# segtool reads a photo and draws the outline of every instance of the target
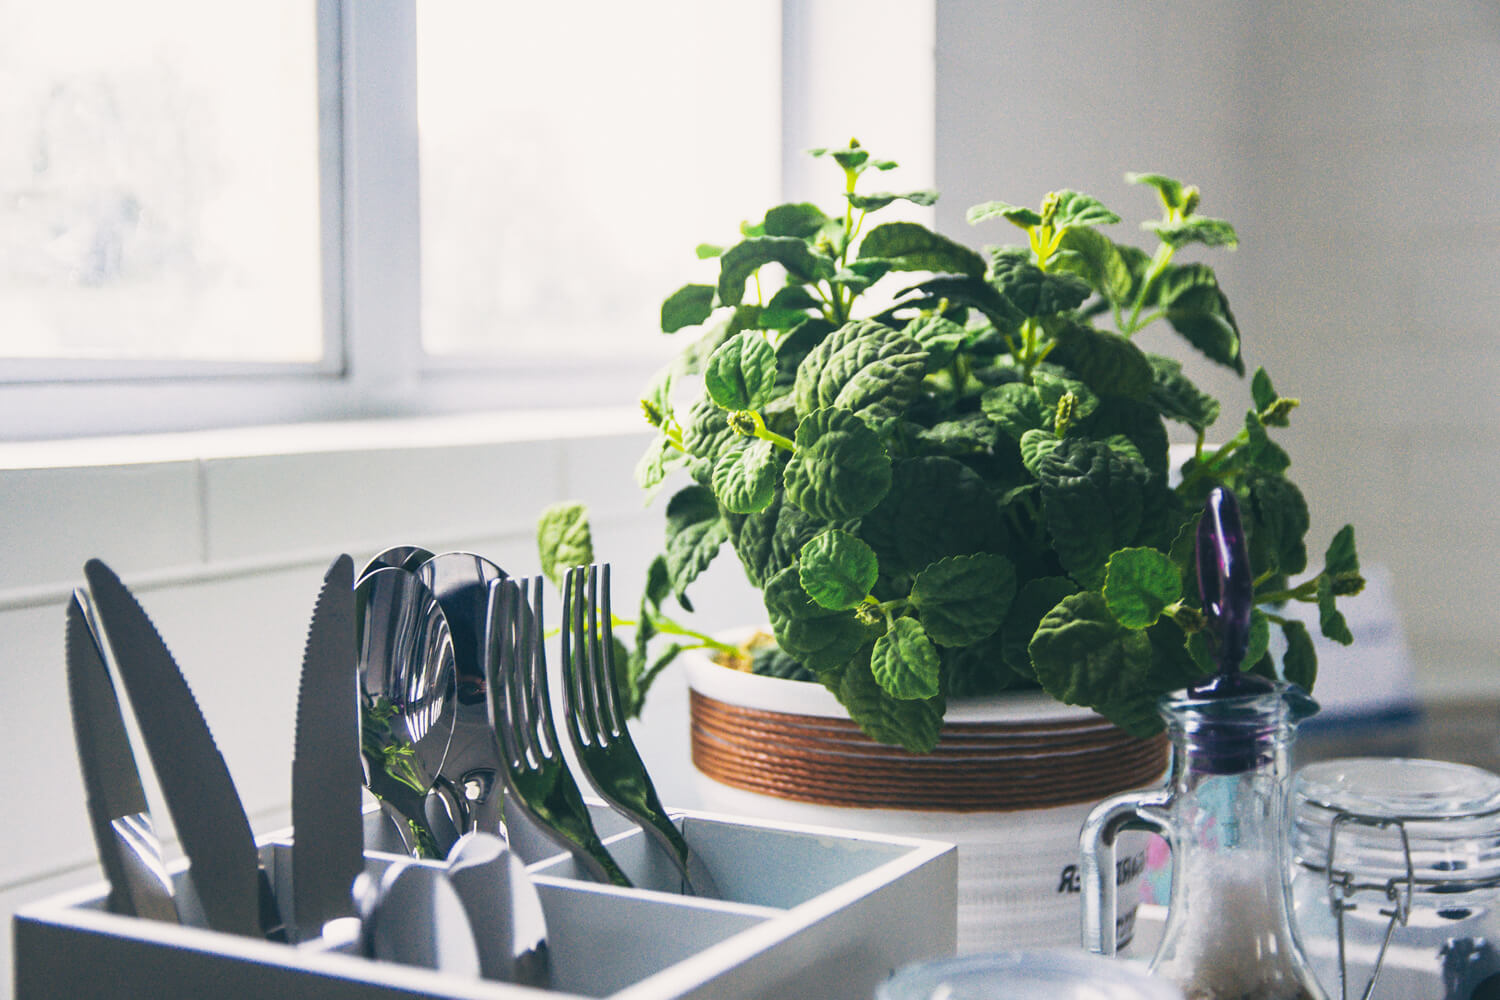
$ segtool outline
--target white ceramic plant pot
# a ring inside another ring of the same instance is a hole
[[[704,808],[732,814],[942,840],[958,845],[958,944],[960,953],[1024,947],[1077,947],[1080,939],[1079,829],[1094,803],[1112,794],[1157,783],[1165,770],[1166,738],[1133,739],[1089,710],[1064,705],[1038,692],[950,702],[938,748],[930,755],[917,755],[875,742],[860,732],[830,692],[816,684],[751,675],[694,655],[687,663],[693,760]],[[1129,941],[1146,843],[1144,835],[1121,843],[1119,941]]]

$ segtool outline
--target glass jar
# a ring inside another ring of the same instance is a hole
[[[1415,759],[1355,758],[1312,763],[1298,771],[1291,787],[1290,868],[1295,926],[1302,946],[1330,997],[1377,997],[1404,1000],[1500,1000],[1500,776],[1468,765]]]
[[[1183,1000],[1183,994],[1169,982],[1149,975],[1143,968],[1125,960],[1107,959],[1084,952],[1048,951],[1014,951],[952,957],[917,964],[901,969],[877,988],[875,1000],[993,1000],[1000,997],[1035,998],[1050,1000]]]

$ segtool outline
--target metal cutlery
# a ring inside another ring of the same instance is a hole
[[[361,742],[366,784],[396,822],[409,852],[417,856],[442,859],[460,835],[449,819],[461,813],[453,800],[442,806],[428,802],[452,736],[456,709],[453,645],[446,618],[434,595],[410,572],[397,568],[377,568],[355,587],[355,613],[360,684]]]
[[[358,917],[352,894],[353,882],[363,869],[363,827],[360,789],[362,781],[353,566],[350,556],[342,555],[328,569],[314,608],[305,647],[297,704],[291,802],[294,836],[291,857],[294,926],[297,940],[306,941],[323,936],[325,925],[336,920]]]
[[[479,830],[494,834],[503,831],[503,768],[488,719],[484,650],[489,584],[508,575],[492,561],[469,552],[446,552],[427,559],[416,568],[418,578],[433,592],[447,619],[452,637],[457,684],[457,704],[453,737],[438,776],[454,790],[463,811],[458,823],[465,832]]]
[[[110,889],[107,905],[111,912],[176,923],[180,918],[122,716],[121,708],[108,670],[90,599],[84,590],[75,590],[67,610],[66,659],[70,705],[77,750],[87,795],[87,806],[99,855]]]
[[[542,580],[537,576],[529,580],[530,598],[525,582],[507,578],[490,584],[486,630],[490,717],[514,801],[549,838],[572,854],[580,866],[599,881],[625,886],[632,884],[600,841],[578,787],[563,758],[553,724],[543,643]]]
[[[121,581],[105,564],[95,558],[84,566],[89,589],[180,840],[190,863],[188,876],[210,929],[252,937],[285,938],[280,915],[267,875],[261,867],[251,828],[227,767],[187,683],[149,617]]]
[[[382,568],[398,568],[414,571],[424,562],[433,556],[432,552],[419,546],[406,545],[390,546],[375,554],[357,574],[356,581],[362,580],[374,570]]]
[[[650,840],[658,845],[682,875],[685,893],[719,899],[721,894],[713,877],[665,811],[627,727],[618,695],[610,607],[610,569],[607,565],[569,568],[564,577],[561,649],[567,728],[579,765],[605,802],[640,826]]]
[[[448,877],[464,905],[478,948],[481,974],[488,979],[540,987],[550,985],[551,963],[547,940],[547,925],[539,894],[523,863],[497,835],[473,831],[460,838],[448,855]]]

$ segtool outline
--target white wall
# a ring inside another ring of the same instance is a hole
[[[1441,696],[1500,693],[1500,619],[1488,606],[1500,587],[1500,523],[1494,516],[1500,481],[1500,6],[1481,0],[1227,3],[1208,0],[1164,2],[938,0],[937,133],[938,225],[947,233],[979,243],[1014,242],[1018,232],[999,220],[973,229],[962,220],[965,207],[991,198],[1034,205],[1048,190],[1070,186],[1096,195],[1133,223],[1156,213],[1155,192],[1123,183],[1126,170],[1163,172],[1201,185],[1203,214],[1230,219],[1242,237],[1239,251],[1211,255],[1241,325],[1248,367],[1265,366],[1281,392],[1304,400],[1284,441],[1314,517],[1309,549],[1319,553],[1339,525],[1354,522],[1363,561],[1389,565],[1424,693]],[[1230,377],[1201,380],[1225,401],[1225,437],[1249,405],[1247,388]]]

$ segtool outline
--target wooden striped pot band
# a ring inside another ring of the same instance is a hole
[[[945,724],[940,742],[931,754],[920,755],[873,741],[850,720],[753,710],[714,699],[691,690],[691,757],[697,769],[722,784],[785,799],[837,806],[959,812],[1004,811],[1052,807],[1094,800],[1159,780],[1165,768],[1168,745],[1165,733],[1148,739],[1135,739],[1101,718],[1042,722]]]

